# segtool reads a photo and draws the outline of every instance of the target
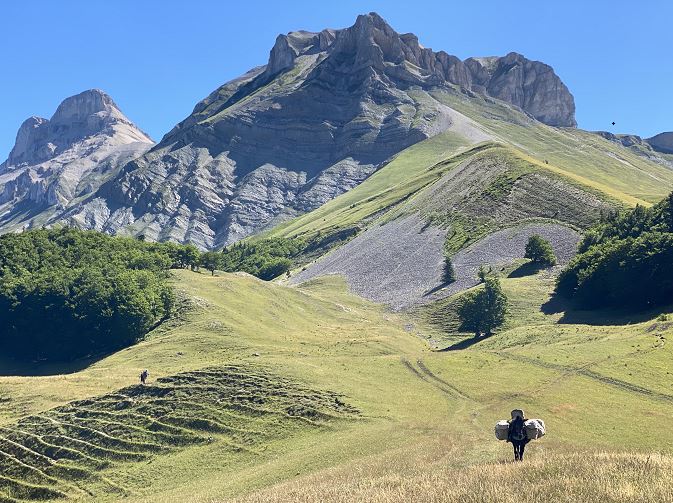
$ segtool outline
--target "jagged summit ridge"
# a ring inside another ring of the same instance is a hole
[[[277,37],[267,63],[221,86],[194,107],[193,112],[170,131],[148,152],[112,169],[92,171],[84,179],[79,168],[71,182],[46,185],[32,168],[4,186],[4,202],[30,190],[30,200],[40,200],[56,207],[45,223],[61,223],[113,233],[141,234],[150,240],[190,242],[207,249],[218,248],[315,208],[353,188],[405,148],[447,130],[466,145],[494,139],[493,133],[449,106],[442,96],[449,92],[480,101],[500,99],[551,125],[574,126],[574,104],[572,96],[550,67],[513,53],[502,58],[473,58],[463,61],[445,52],[424,48],[414,34],[399,34],[375,12],[359,16],[350,28],[326,29],[319,32],[295,31]],[[62,145],[42,135],[56,127],[54,119],[37,119],[26,124],[11,161],[25,166],[40,159],[58,159],[61,152],[69,152],[74,158],[88,140],[71,141],[85,133],[102,118],[118,120],[112,128],[119,135],[121,119],[113,102],[99,95],[75,100],[59,114],[75,123],[62,131]],[[126,141],[139,140],[132,127],[124,135]],[[87,137],[100,139],[106,136],[100,133]]]
[[[324,30],[318,33],[300,31],[278,36],[265,71],[265,75],[273,75],[290,68],[298,57],[325,51],[328,58],[337,59],[340,63],[351,60],[350,72],[365,71],[370,68],[390,79],[404,85],[438,86],[448,83],[457,85],[469,90],[497,98],[519,107],[540,121],[553,126],[576,127],[574,97],[549,65],[529,60],[520,54],[512,52],[503,57],[473,57],[464,61],[443,51],[436,52],[421,45],[416,35],[410,33],[399,35],[380,15],[373,13],[358,16],[354,26],[341,30]],[[332,71],[339,65],[329,65]]]
[[[4,230],[25,228],[37,223],[44,224],[48,215],[58,215],[67,208],[72,200],[96,190],[108,178],[117,174],[120,167],[149,149],[153,144],[152,140],[132,123],[120,110],[109,95],[98,89],[91,89],[66,99],[61,103],[50,119],[33,116],[26,120],[19,128],[14,146],[8,158],[0,167],[0,227]]]
[[[114,135],[112,125],[124,124],[137,130],[136,141],[151,142],[150,138],[135,127],[122,113],[109,95],[98,89],[91,89],[66,99],[59,105],[51,119],[32,116],[20,126],[14,146],[5,164],[7,167],[36,164],[53,158],[77,142],[96,134]]]

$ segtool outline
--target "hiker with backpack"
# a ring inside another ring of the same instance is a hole
[[[519,409],[511,410],[511,419],[509,422],[507,441],[513,444],[515,461],[523,461],[525,446],[530,440],[527,436],[526,432],[525,423],[524,412]]]
[[[147,369],[146,369],[141,372],[140,377],[141,384],[144,385],[146,384],[146,381],[149,375],[149,373]]]
[[[498,421],[495,427],[495,435],[498,440],[502,440],[513,443],[515,461],[523,461],[524,452],[526,444],[532,440],[538,439],[545,435],[546,431],[546,427],[543,420],[539,419],[526,419],[523,410],[519,409],[515,409],[511,411],[511,419]]]

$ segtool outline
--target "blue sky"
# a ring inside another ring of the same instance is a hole
[[[673,2],[662,0],[636,2],[595,0],[571,1],[402,1],[247,1],[61,0],[25,0],[0,3],[0,67],[0,160],[6,158],[21,122],[31,115],[49,117],[63,98],[97,86],[110,94],[127,116],[157,140],[192,111],[193,105],[218,86],[254,66],[264,64],[277,34],[300,29],[313,30],[351,26],[359,12],[377,11],[399,32],[415,32],[423,45],[461,57],[499,55],[514,51],[552,65],[576,97],[578,125],[584,129],[634,133],[647,137],[673,128]]]

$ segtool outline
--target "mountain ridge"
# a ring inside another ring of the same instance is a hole
[[[152,150],[125,166],[119,176],[104,183],[94,196],[60,216],[64,223],[116,233],[144,234],[148,239],[192,242],[203,248],[221,247],[318,207],[362,182],[404,148],[451,128],[464,137],[467,144],[491,139],[478,124],[428,96],[430,88],[456,86],[463,81],[504,96],[509,83],[518,88],[507,95],[535,112],[542,98],[521,84],[527,65],[539,66],[514,54],[498,59],[510,66],[508,71],[498,71],[495,65],[492,75],[475,60],[469,64],[481,75],[473,84],[471,70],[457,58],[421,47],[415,34],[398,34],[376,13],[359,16],[353,26],[339,30],[327,29],[317,33],[302,31],[278,36],[265,65],[254,69],[220,87],[196,105],[192,114],[172,128]],[[560,103],[567,100],[566,125],[574,126],[574,100],[550,67],[539,65],[543,88],[549,78]],[[528,74],[527,80],[535,80],[537,74]]]
[[[50,119],[33,116],[23,122],[18,131],[15,144],[6,161],[0,164],[0,226],[5,230],[16,230],[46,223],[74,201],[97,190],[101,183],[129,161],[147,151],[154,143],[148,135],[142,131],[125,116],[109,95],[98,89],[91,89],[65,99],[59,106]]]

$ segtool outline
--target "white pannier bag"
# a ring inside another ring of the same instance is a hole
[[[495,435],[498,440],[507,440],[508,436],[509,426],[509,422],[505,420],[501,420],[496,423],[495,428]]]
[[[524,424],[527,438],[531,440],[535,440],[545,435],[546,429],[544,421],[540,419],[530,419],[526,420]]]

